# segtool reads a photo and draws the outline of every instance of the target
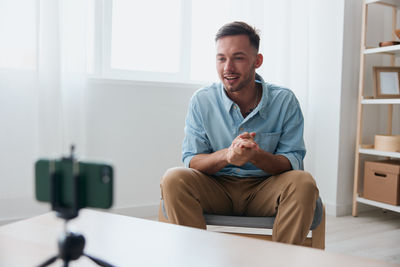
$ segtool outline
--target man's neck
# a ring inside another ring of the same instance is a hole
[[[227,92],[228,97],[234,102],[238,105],[242,112],[247,112],[250,108],[254,108],[258,103],[259,99],[258,98],[258,94],[259,89],[257,84],[254,82],[246,88],[237,92]]]

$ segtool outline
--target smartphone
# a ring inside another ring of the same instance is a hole
[[[63,158],[54,160],[46,159],[39,159],[35,164],[35,193],[37,201],[46,202],[51,202],[51,190],[56,190],[57,199],[58,205],[64,208],[69,208],[73,207],[74,201],[74,195],[73,191],[74,185],[74,162],[69,158]],[[77,183],[78,208],[83,208],[87,207],[107,209],[112,206],[113,198],[113,170],[112,166],[104,163],[84,162],[77,162],[78,170],[78,185]],[[51,187],[51,183],[52,175],[56,181],[56,186]]]

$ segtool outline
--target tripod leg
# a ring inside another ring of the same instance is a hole
[[[44,267],[49,265],[53,263],[58,259],[58,255],[54,256],[50,258],[44,262],[37,266],[40,267]]]
[[[115,267],[115,266],[102,260],[97,258],[84,253],[83,255],[87,256],[89,258],[94,262],[100,266],[105,267]]]

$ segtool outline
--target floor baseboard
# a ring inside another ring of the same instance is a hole
[[[50,204],[46,203],[41,203],[37,201],[32,198],[15,198],[11,199],[0,199],[0,208],[1,212],[0,219],[0,225],[3,225],[20,220],[25,219],[45,213],[51,211]],[[124,207],[116,207],[109,210],[104,210],[112,213],[135,217],[142,218],[150,218],[152,219],[157,218],[158,212],[158,207],[159,203],[153,203],[155,204],[136,205]]]
[[[0,224],[2,225],[11,222],[32,217],[38,215],[45,213],[50,211],[50,205],[46,203],[40,203],[33,198],[25,197],[23,198],[14,198],[0,199],[0,211],[1,209]]]
[[[327,215],[338,217],[350,215],[352,214],[352,203],[348,204],[333,204],[328,202],[324,202],[324,203],[326,210]],[[361,212],[366,212],[371,211],[377,209],[377,208],[372,206],[366,205],[362,203],[358,203],[358,211]]]

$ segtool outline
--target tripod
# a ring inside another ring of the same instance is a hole
[[[79,203],[79,164],[75,159],[73,154],[74,150],[74,146],[71,146],[71,156],[68,158],[62,158],[62,162],[72,163],[72,169],[73,189],[73,196],[72,207],[66,207],[61,204],[60,200],[59,189],[61,188],[59,176],[55,170],[55,161],[51,161],[49,165],[49,171],[51,176],[50,181],[50,199],[52,210],[56,211],[56,216],[65,220],[64,228],[64,232],[60,237],[58,241],[58,247],[59,251],[58,254],[41,263],[38,267],[44,267],[53,263],[59,258],[63,260],[63,267],[69,267],[69,262],[77,259],[81,256],[86,256],[98,265],[105,267],[114,267],[114,266],[102,260],[84,253],[85,239],[83,235],[67,231],[67,225],[68,221],[78,216],[79,210],[81,208]]]

